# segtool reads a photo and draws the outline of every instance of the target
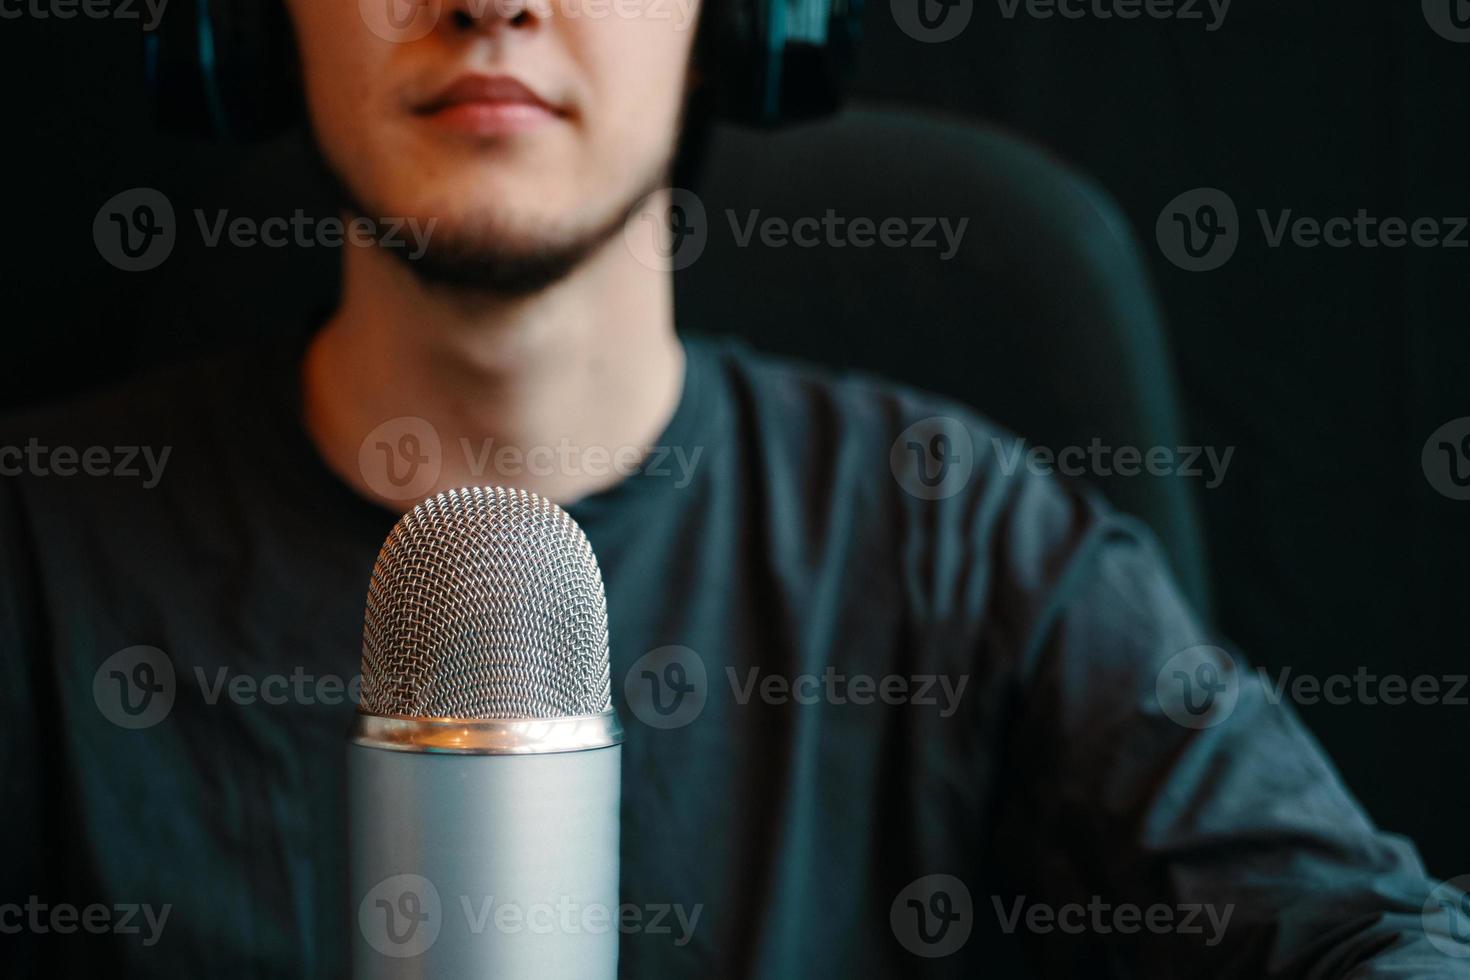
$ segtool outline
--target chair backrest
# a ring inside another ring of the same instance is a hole
[[[823,123],[772,133],[716,129],[695,192],[708,226],[704,253],[676,276],[681,323],[704,332],[737,334],[761,349],[875,372],[967,403],[1037,447],[1171,448],[1183,447],[1177,385],[1158,309],[1137,247],[1116,206],[1094,186],[1039,150],[1011,136],[972,123],[908,110],[856,108]],[[1146,521],[1158,535],[1184,589],[1204,612],[1208,605],[1206,566],[1190,480],[1177,477],[1096,475],[1091,478],[1117,507]],[[912,244],[855,246],[836,221],[901,219]],[[806,217],[801,244],[764,244],[763,228],[779,231]]]

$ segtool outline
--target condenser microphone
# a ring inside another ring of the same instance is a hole
[[[359,708],[348,749],[349,874],[354,978],[515,980],[614,980],[618,961],[619,815],[622,733],[611,704],[606,600],[599,566],[583,532],[564,510],[532,493],[501,488],[472,488],[439,494],[405,515],[388,536],[373,570],[366,609]]]

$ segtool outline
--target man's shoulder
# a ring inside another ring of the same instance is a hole
[[[977,409],[958,400],[864,370],[817,364],[796,358],[757,351],[737,339],[722,338],[697,341],[722,364],[738,409],[761,418],[810,429],[812,434],[893,443],[909,426],[928,420],[946,420],[988,448],[1013,437]]]
[[[1039,565],[1057,562],[1058,552],[1074,549],[1090,534],[1118,519],[1098,494],[1086,485],[1040,473],[1020,463],[1021,438],[961,401],[861,371],[831,368],[756,352],[740,342],[714,341],[709,346],[724,368],[743,441],[758,448],[762,458],[752,461],[773,493],[785,493],[818,524],[825,509],[846,505],[865,536],[881,538],[897,547],[944,555],[951,547],[969,553],[964,563],[994,558],[999,548],[1009,549],[1007,560]],[[1041,575],[1038,568],[1021,573]]]
[[[1016,435],[959,401],[861,372],[828,369],[723,344],[717,348],[732,390],[740,449],[734,462],[745,469],[734,477],[752,486],[759,512],[752,524],[770,536],[774,555],[800,555],[806,577],[840,574],[844,590],[864,603],[885,595],[903,603],[913,622],[944,631],[947,641],[974,650],[979,631],[994,629],[1004,641],[990,650],[995,657],[1020,656],[1025,642],[1044,626],[1053,611],[1082,593],[1079,585],[1106,580],[1117,596],[1136,596],[1161,566],[1149,532],[1139,523],[1116,512],[1090,487],[1022,464]]]

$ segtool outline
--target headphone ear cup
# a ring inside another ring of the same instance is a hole
[[[299,72],[289,17],[281,0],[173,0],[173,8],[148,39],[147,66],[157,122],[165,131],[236,141],[255,141],[277,134],[299,119],[301,112]]]
[[[830,113],[841,106],[861,31],[863,0],[708,0],[705,15],[710,21],[701,25],[697,57],[705,89],[700,98],[719,116],[750,124],[775,125]]]

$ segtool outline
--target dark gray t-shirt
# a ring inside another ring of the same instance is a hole
[[[691,341],[683,402],[645,470],[571,508],[599,556],[609,596],[615,703],[625,724],[620,973],[628,978],[1006,976],[1024,959],[1050,976],[1470,976],[1454,952],[1454,922],[1431,940],[1420,912],[1431,888],[1410,845],[1373,829],[1309,736],[1231,654],[1197,649],[1218,640],[1186,610],[1147,532],[1070,486],[1004,467],[989,450],[992,428],[963,408],[895,387],[771,361],[732,344]],[[368,572],[395,515],[360,499],[326,469],[300,427],[295,348],[178,367],[85,402],[0,423],[0,446],[27,448],[22,475],[0,479],[0,682],[5,807],[0,808],[0,943],[11,974],[248,977],[344,976],[348,931],[359,926],[344,885],[343,764]],[[904,430],[933,417],[952,418],[946,442],[918,441],[972,470],[946,486],[944,471],[905,472]]]

